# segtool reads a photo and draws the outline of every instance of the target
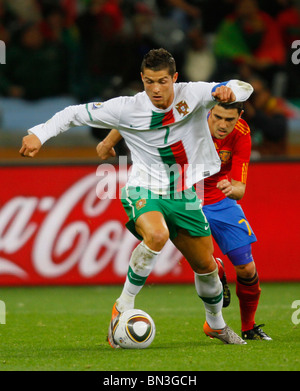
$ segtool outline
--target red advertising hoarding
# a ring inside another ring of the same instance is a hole
[[[110,284],[123,283],[126,275],[131,252],[138,243],[134,236],[125,228],[127,217],[119,199],[119,190],[126,182],[128,173],[126,169],[122,169],[106,164],[98,166],[42,166],[0,167],[1,186],[0,199],[0,285]],[[259,241],[253,245],[253,253],[262,281],[284,281],[289,280],[300,281],[299,244],[298,202],[300,194],[300,186],[297,180],[300,164],[296,163],[251,164],[246,194],[241,204],[252,227]],[[186,283],[193,282],[193,274],[187,262],[169,241],[161,253],[155,268],[147,281],[155,283]],[[234,269],[227,259],[223,256],[230,282],[234,280]],[[215,246],[215,256],[221,256],[220,250]]]

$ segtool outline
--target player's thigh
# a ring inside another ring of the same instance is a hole
[[[216,204],[205,206],[203,208],[206,217],[209,222],[212,234],[215,240],[223,253],[226,254],[232,250],[252,243],[257,240],[255,235],[241,207],[233,200],[225,199]]]
[[[192,236],[185,230],[179,230],[177,236],[172,240],[174,244],[177,248],[183,255],[196,273],[202,274],[211,272],[215,270],[216,264],[213,258],[213,253],[214,249],[211,235],[209,236]]]
[[[138,234],[143,237],[145,244],[153,250],[156,251],[160,251],[169,238],[169,231],[166,222],[162,213],[158,211],[151,211],[144,213],[138,217],[135,223],[135,228]]]

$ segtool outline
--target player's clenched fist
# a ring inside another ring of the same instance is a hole
[[[226,197],[230,196],[233,190],[233,186],[232,185],[228,180],[225,179],[220,181],[217,184],[217,188],[220,190],[224,193]]]
[[[22,142],[22,146],[19,152],[23,157],[34,157],[39,151],[42,145],[41,142],[37,136],[33,134],[31,134],[24,137],[23,138]]]
[[[235,101],[236,99],[236,97],[234,93],[231,88],[225,86],[221,86],[217,88],[216,89],[212,94],[213,97],[218,101],[222,103],[230,103]]]
[[[111,157],[115,157],[116,155],[116,153],[113,147],[111,146],[107,146],[104,141],[102,141],[97,145],[96,150],[99,157],[103,160],[105,160]]]
[[[104,140],[97,145],[96,150],[99,157],[103,160],[105,160],[111,157],[115,157],[116,155],[116,151],[115,153],[114,147],[122,138],[121,134],[119,133],[117,129],[112,129],[110,133],[108,134]]]

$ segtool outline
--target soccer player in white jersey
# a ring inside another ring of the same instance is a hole
[[[118,97],[102,103],[93,103],[71,106],[57,113],[47,122],[29,129],[29,135],[25,136],[20,151],[22,156],[35,157],[44,142],[73,126],[88,125],[101,128],[117,128],[124,139],[131,153],[133,166],[127,184],[122,191],[122,202],[129,219],[127,227],[141,242],[133,251],[129,264],[128,272],[121,295],[114,304],[108,334],[108,342],[114,349],[119,347],[113,339],[113,331],[121,313],[134,307],[135,298],[153,269],[158,255],[169,238],[188,261],[194,273],[196,292],[203,302],[205,310],[206,318],[203,328],[206,335],[217,338],[227,344],[242,344],[246,343],[237,334],[226,325],[222,313],[223,289],[218,274],[218,268],[213,257],[213,246],[209,224],[204,215],[193,185],[201,180],[219,171],[220,161],[210,135],[207,123],[207,114],[217,101],[227,103],[247,100],[254,89],[249,84],[236,80],[223,83],[176,83],[178,76],[174,59],[170,53],[163,49],[154,49],[145,55],[141,67],[141,76],[145,91],[132,97]],[[99,145],[98,152],[106,147]]]

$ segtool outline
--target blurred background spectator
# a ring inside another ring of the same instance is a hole
[[[209,39],[203,32],[201,26],[196,26],[187,32],[187,45],[185,53],[185,57],[183,67],[183,72],[184,78],[188,81],[209,81],[216,68],[216,60],[214,55],[211,49]]]
[[[6,46],[11,40],[11,36],[15,28],[17,27],[19,18],[12,12],[11,11],[4,1],[5,0],[0,0],[0,40],[1,40],[6,43]]]
[[[80,34],[83,63],[83,71],[88,81],[86,94],[88,98],[99,96],[105,96],[105,99],[109,97],[105,90],[117,81],[126,70],[126,61],[123,61],[125,48],[124,47],[126,40],[122,34],[124,25],[124,17],[120,5],[120,0],[91,0],[87,5],[87,7],[76,21]]]
[[[0,71],[0,90],[1,94],[10,97],[24,98],[29,100],[55,96],[63,94],[68,91],[67,81],[68,81],[67,65],[68,57],[62,42],[54,41],[46,41],[37,22],[29,22],[16,31],[14,39],[7,49],[7,66],[1,66]]]
[[[252,149],[260,154],[264,156],[272,156],[272,155],[281,157],[286,155],[287,149],[287,140],[288,122],[287,117],[288,113],[283,100],[272,95],[271,91],[263,80],[257,77],[253,77],[248,80],[254,88],[254,92],[250,98],[245,104],[245,112],[243,117],[248,123],[250,127],[252,135]]]
[[[6,43],[6,64],[0,66],[0,119],[6,115],[7,121],[2,122],[2,131],[10,129],[8,114],[17,105],[25,110],[19,112],[19,129],[23,133],[26,121],[22,120],[22,113],[28,112],[34,125],[33,103],[40,104],[46,100],[44,107],[60,108],[60,104],[104,100],[119,95],[132,95],[143,89],[139,74],[141,60],[146,52],[155,47],[164,47],[172,53],[176,59],[180,81],[222,81],[231,78],[238,78],[253,82],[255,89],[252,99],[246,104],[245,116],[253,129],[253,147],[263,156],[288,155],[291,142],[295,139],[300,140],[300,66],[291,61],[293,41],[300,40],[300,0],[188,0],[0,0],[0,39]],[[92,138],[102,139],[108,132],[91,128]],[[126,154],[126,147],[122,144],[118,152]],[[55,113],[45,111],[46,118]],[[50,106],[49,99],[55,104]]]
[[[222,23],[216,34],[215,51],[217,57],[219,61],[218,76],[222,79],[235,74],[240,74],[245,79],[249,78],[254,72],[257,73],[266,80],[271,89],[275,86],[277,73],[283,70],[286,59],[286,50],[279,27],[275,20],[270,15],[260,10],[257,0],[239,0],[236,4],[233,14],[226,18]]]
[[[41,19],[40,8],[38,2],[35,0],[17,0],[11,1],[3,0],[6,5],[11,11],[13,13],[18,17],[20,21],[27,22],[36,22]]]

